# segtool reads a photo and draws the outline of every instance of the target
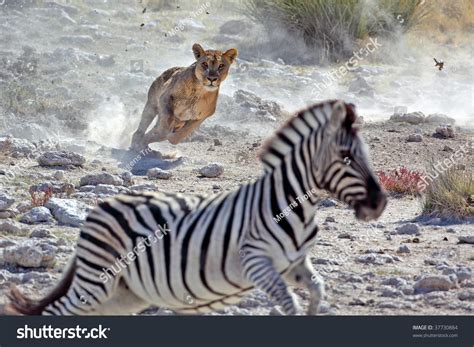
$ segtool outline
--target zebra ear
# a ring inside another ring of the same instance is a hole
[[[342,124],[346,117],[346,107],[344,102],[340,100],[333,105],[331,117],[330,121],[330,125],[333,130],[340,128]]]

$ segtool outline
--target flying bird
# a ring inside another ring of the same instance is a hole
[[[438,68],[440,72],[442,70],[444,66],[444,62],[440,61],[436,61],[438,60],[435,58],[433,58],[435,62],[435,67],[439,67]]]

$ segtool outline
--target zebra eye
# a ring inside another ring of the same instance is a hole
[[[343,158],[347,158],[351,159],[352,158],[352,154],[351,154],[350,150],[342,150],[341,153],[341,157]]]

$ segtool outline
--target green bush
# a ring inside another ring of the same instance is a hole
[[[255,21],[261,23],[271,31],[275,29],[275,23],[282,25],[293,35],[301,37],[308,46],[318,48],[322,58],[332,60],[350,57],[357,41],[375,35],[388,35],[406,30],[418,22],[421,18],[427,14],[427,9],[419,9],[422,0],[385,0],[375,1],[351,0],[248,0],[246,14]]]

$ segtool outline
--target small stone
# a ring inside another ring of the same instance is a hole
[[[331,216],[327,216],[329,217],[326,217],[325,222],[329,222],[333,223],[336,222],[335,218]]]
[[[98,185],[94,187],[93,191],[95,194],[102,195],[114,195],[119,193],[119,189],[117,186],[104,184],[98,184]],[[86,187],[92,187],[90,186],[83,186]]]
[[[218,163],[211,163],[199,169],[199,172],[202,176],[210,178],[214,178],[218,177],[222,175],[224,171],[224,169],[222,165]]]
[[[397,309],[402,308],[402,307],[401,303],[396,302],[392,301],[381,301],[383,302],[379,302],[377,305],[378,308]]]
[[[122,178],[119,177],[106,172],[102,172],[100,173],[96,173],[90,174],[83,176],[80,180],[80,186],[93,185],[103,184],[119,186],[123,186],[124,182],[123,182]]]
[[[472,272],[471,268],[465,266],[459,265],[455,267],[450,267],[444,268],[443,272],[441,272],[445,275],[450,275],[454,274],[459,282],[462,282],[470,280],[472,276]]]
[[[434,135],[435,137],[448,138],[454,138],[455,134],[454,135],[454,130],[451,125],[447,125],[443,126],[440,126],[435,129],[435,133]]]
[[[14,220],[7,220],[5,221],[0,222],[0,232],[4,231],[5,232],[15,234],[28,230],[21,225],[21,224]]]
[[[443,148],[443,151],[449,152],[453,152],[454,151],[453,148],[452,148],[447,145],[446,144]]]
[[[336,201],[334,199],[330,198],[324,198],[326,199],[322,199],[319,203],[320,206],[325,207],[332,207],[337,205]]]
[[[16,208],[20,213],[24,213],[29,210],[33,207],[31,201],[24,201],[26,202],[22,202],[17,205]]]
[[[411,252],[408,246],[406,245],[402,245],[398,248],[397,253],[409,253]]]
[[[38,157],[38,162],[40,166],[67,166],[71,165],[76,166],[82,166],[85,162],[85,157],[77,153],[69,151],[52,151],[50,152],[45,152]]]
[[[35,207],[30,210],[24,214],[23,215],[20,219],[21,222],[29,224],[46,223],[52,222],[53,221],[53,217],[49,209],[43,206],[38,206],[40,207]]]
[[[214,146],[221,146],[222,144],[222,143],[219,139],[215,139],[213,140],[214,142]]]
[[[147,175],[149,179],[162,179],[167,180],[171,178],[173,176],[171,172],[157,168],[152,168],[148,170]]]
[[[4,192],[0,192],[0,211],[4,211],[8,209],[15,201],[15,199],[6,193]]]
[[[53,178],[56,180],[60,180],[64,179],[64,171],[59,170],[57,171],[53,174]]]
[[[134,177],[132,173],[128,171],[126,171],[121,174],[120,175],[120,176],[124,183],[124,186],[128,187],[134,184]]]
[[[355,261],[358,263],[368,264],[381,265],[389,263],[393,263],[396,259],[393,257],[389,255],[385,254],[378,254],[373,253],[369,254],[356,257]]]
[[[405,122],[411,124],[420,124],[425,122],[425,117],[423,113],[421,112],[410,112],[412,113],[399,114],[395,114],[390,117],[389,121],[394,122]]]
[[[426,275],[420,279],[415,283],[414,288],[416,294],[422,293],[426,293],[434,291],[447,291],[450,289],[455,287],[455,282],[454,284],[450,277],[443,275]]]
[[[459,300],[466,301],[474,301],[474,290],[470,289],[466,290],[465,290],[458,294],[458,296]]]
[[[384,289],[383,290],[381,296],[384,297],[397,297],[401,296],[401,292],[398,290],[388,287]]]
[[[458,236],[458,239],[460,244],[465,243],[470,244],[474,244],[474,235],[461,235],[463,236]]]
[[[408,223],[404,225],[403,226],[397,227],[395,231],[391,232],[391,234],[406,235],[420,235],[420,229],[418,225],[414,223]]]
[[[387,285],[398,287],[406,286],[407,282],[405,279],[397,277],[391,277],[382,281],[381,284],[386,285]]]
[[[350,233],[344,232],[339,234],[338,233],[338,238],[343,239],[351,239],[352,237],[352,235],[348,234]]]
[[[73,199],[67,199],[51,198],[45,205],[52,213],[57,221],[65,225],[76,227],[80,227],[83,223],[91,207],[80,201]]]
[[[13,265],[25,267],[49,267],[54,266],[56,254],[56,247],[43,242],[37,242],[33,240],[28,240],[19,245],[11,246],[4,249],[4,258],[5,262]]]
[[[30,235],[30,238],[47,238],[51,237],[51,234],[49,230],[45,229],[34,229]]]
[[[410,134],[407,139],[407,142],[422,142],[423,140],[423,138],[421,134]]]

